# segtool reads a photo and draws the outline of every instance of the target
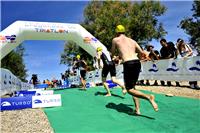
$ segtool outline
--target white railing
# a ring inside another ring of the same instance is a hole
[[[20,90],[24,90],[33,89],[33,85],[26,83],[23,82],[8,70],[6,69],[0,68],[1,75],[0,80],[1,85],[0,88],[1,96],[15,91]]]

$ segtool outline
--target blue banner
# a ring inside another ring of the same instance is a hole
[[[24,96],[26,97],[29,96],[27,97],[31,96],[35,96],[36,95],[36,91],[32,91],[22,90],[24,91],[20,91],[16,92],[16,96]]]
[[[1,110],[16,110],[28,108],[32,108],[32,97],[30,96],[28,97],[15,97],[5,98],[1,98]]]
[[[37,84],[33,87],[36,88],[48,88],[48,84]]]
[[[107,83],[109,88],[112,88],[117,86],[117,84],[113,83],[112,80],[107,80],[106,83]]]

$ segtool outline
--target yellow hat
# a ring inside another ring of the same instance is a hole
[[[125,31],[125,27],[122,25],[117,25],[116,29],[114,30],[118,33],[124,33]]]
[[[99,47],[97,48],[97,52],[102,51],[102,49],[103,48]]]
[[[79,59],[80,59],[80,55],[77,55],[76,58]]]

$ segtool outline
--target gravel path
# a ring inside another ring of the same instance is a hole
[[[52,129],[46,116],[42,109],[24,109],[22,110],[10,111],[6,111],[0,112],[1,114],[1,133],[53,133],[53,129]]]
[[[0,112],[0,114],[1,130],[0,128],[1,133],[53,133],[53,129],[52,129],[46,116],[42,109],[23,109],[25,110],[10,111],[6,111]],[[175,96],[180,96],[192,98],[200,99],[200,90],[196,90],[194,89],[188,88],[188,83],[186,82],[181,82],[179,83],[183,86],[182,87],[178,87],[172,86],[171,87],[161,86],[136,86],[136,89],[143,90],[148,90],[157,93],[165,94],[169,94]],[[152,83],[154,82],[150,81],[151,84],[154,84]],[[176,84],[172,82],[173,85],[175,85]],[[198,81],[198,85],[200,86],[199,83]]]

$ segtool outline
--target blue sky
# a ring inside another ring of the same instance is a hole
[[[158,17],[158,20],[163,23],[164,27],[164,28],[168,33],[165,37],[167,41],[171,41],[175,43],[178,38],[181,38],[187,42],[189,40],[189,36],[186,34],[184,32],[181,28],[177,27],[180,23],[180,21],[187,17],[191,17],[193,12],[191,11],[192,7],[193,1],[165,1],[167,0],[160,2],[167,7],[167,10],[163,16]],[[156,47],[154,48],[158,50],[162,47],[161,46],[158,41],[153,40],[151,43]]]
[[[9,25],[17,20],[32,21],[52,22],[73,23],[79,23],[84,20],[83,13],[84,9],[87,5],[88,1],[44,1],[12,1],[2,1],[1,4],[1,30],[5,29]],[[40,80],[56,78],[60,78],[60,73],[65,71],[68,68],[64,65],[59,65],[60,59],[60,53],[62,53],[64,46],[64,41],[25,41],[24,44],[26,51],[27,56],[24,57],[25,63],[28,70],[29,75],[26,79],[30,80],[30,76],[34,73],[38,74]],[[189,36],[185,34],[183,30],[177,27],[182,19],[188,16],[193,16],[191,11],[192,7],[192,1],[183,1],[179,2],[171,1],[162,1],[161,3],[165,5],[168,9],[163,16],[159,17],[159,21],[163,23],[165,29],[169,33],[164,37],[169,41],[176,42],[177,38],[183,38],[186,42]],[[155,49],[161,49],[160,43],[154,40],[150,43],[155,46]]]

